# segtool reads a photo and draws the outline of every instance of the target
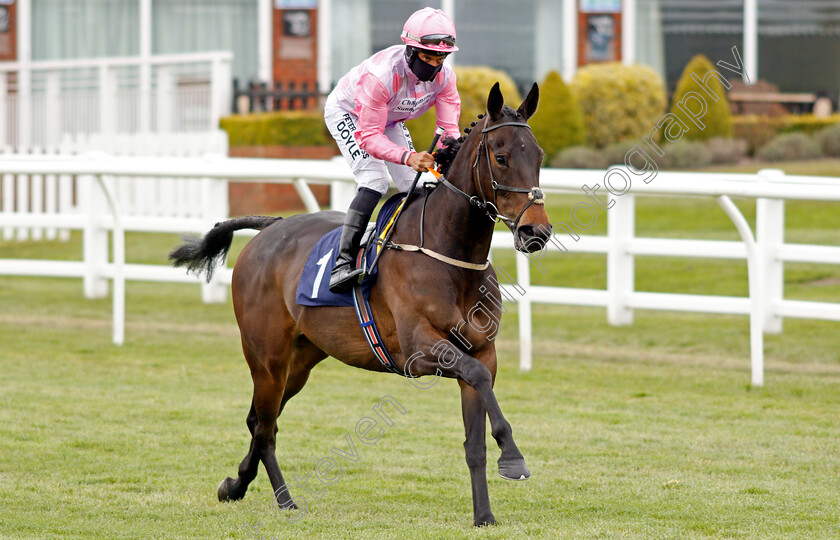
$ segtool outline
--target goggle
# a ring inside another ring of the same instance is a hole
[[[403,31],[402,36],[420,43],[423,45],[444,45],[450,47],[455,47],[456,39],[454,36],[445,34],[431,34],[420,37],[415,36],[405,31]]]

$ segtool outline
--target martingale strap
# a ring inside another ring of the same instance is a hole
[[[482,263],[472,263],[452,258],[436,252],[421,246],[406,244],[390,244],[387,246],[401,251],[420,252],[432,258],[450,265],[466,269],[475,270],[484,270],[488,268],[490,264],[489,260]]]
[[[394,373],[402,374],[402,371],[398,368],[388,352],[378,332],[368,301],[364,296],[361,286],[357,284],[353,289],[353,297],[356,313],[364,335],[369,346],[374,355],[377,359],[385,368]]]

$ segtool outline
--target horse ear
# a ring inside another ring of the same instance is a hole
[[[499,82],[496,82],[490,91],[487,103],[487,111],[492,121],[497,120],[501,114],[504,103],[504,99],[500,89]]]
[[[527,96],[518,109],[517,112],[523,116],[527,121],[536,111],[539,98],[539,89],[537,83],[534,83],[531,88]]]

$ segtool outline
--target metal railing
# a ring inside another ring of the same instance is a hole
[[[268,87],[267,83],[258,83],[252,82],[242,88],[239,87],[239,80],[233,79],[233,101],[232,110],[238,113],[295,110],[309,110],[320,106],[321,93],[315,88],[310,88],[307,82],[303,82],[299,87],[292,81],[286,83],[276,82],[273,89]],[[245,103],[239,103],[244,99]]]

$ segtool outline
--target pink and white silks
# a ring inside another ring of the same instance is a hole
[[[418,117],[436,105],[437,125],[444,128],[446,135],[459,138],[460,98],[457,91],[455,72],[446,64],[434,79],[427,82],[419,81],[409,68],[404,55],[405,45],[395,45],[379,52],[355,67],[341,79],[326,101],[325,120],[343,155],[352,168],[357,184],[384,194],[390,185],[388,172],[400,190],[404,191],[410,188],[415,172],[404,163],[415,148],[404,122]]]

